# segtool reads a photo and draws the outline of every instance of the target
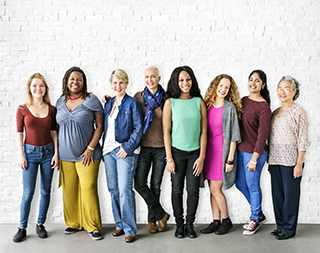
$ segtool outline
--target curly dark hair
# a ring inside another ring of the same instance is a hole
[[[63,78],[62,83],[62,93],[61,97],[64,96],[65,96],[65,102],[66,100],[67,102],[69,93],[68,95],[69,90],[67,86],[69,78],[72,72],[77,72],[81,73],[83,79],[83,83],[82,96],[83,99],[90,95],[87,91],[87,81],[86,76],[84,72],[81,68],[74,66],[67,70]]]

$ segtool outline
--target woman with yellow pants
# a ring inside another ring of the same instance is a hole
[[[90,233],[92,239],[97,240],[102,239],[101,230],[101,220],[98,195],[97,186],[97,181],[100,159],[101,161],[101,150],[98,142],[101,136],[103,129],[103,108],[98,98],[94,95],[87,92],[87,83],[85,74],[82,69],[75,67],[71,67],[65,74],[63,80],[63,94],[57,101],[56,105],[57,109],[57,122],[59,125],[59,131],[60,173],[59,185],[62,185],[63,191],[64,217],[67,227],[65,234],[72,234],[83,229]]]

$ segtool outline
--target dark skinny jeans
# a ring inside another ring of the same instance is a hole
[[[184,223],[183,197],[184,185],[185,177],[186,179],[187,201],[187,211],[186,220],[187,224],[193,224],[198,205],[199,195],[199,188],[200,176],[194,176],[193,173],[194,169],[193,168],[194,163],[198,158],[200,154],[200,149],[193,151],[183,151],[172,147],[172,153],[173,159],[175,163],[175,174],[171,174],[172,190],[172,203],[176,224],[180,225]]]

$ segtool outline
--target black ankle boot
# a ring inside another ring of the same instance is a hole
[[[185,237],[184,230],[184,224],[176,224],[176,228],[175,235],[176,238],[183,238]]]
[[[185,229],[185,231],[188,237],[191,238],[196,238],[197,236],[196,232],[194,230],[193,224],[187,223]]]
[[[209,224],[209,226],[199,231],[202,233],[205,234],[209,234],[214,232],[219,228],[220,224],[220,220],[215,220]]]
[[[228,233],[229,231],[233,226],[233,225],[229,217],[225,219],[224,218],[221,224],[215,233],[215,234],[220,235],[222,235]]]

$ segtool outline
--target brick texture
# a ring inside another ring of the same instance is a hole
[[[273,110],[280,105],[275,91],[278,80],[285,74],[291,74],[301,82],[301,96],[297,101],[307,112],[310,123],[309,137],[310,143],[306,156],[306,165],[304,170],[299,223],[320,223],[320,158],[320,119],[319,108],[320,30],[319,1],[239,0],[212,1],[208,0],[186,1],[170,0],[158,1],[140,0],[128,1],[120,0],[98,1],[77,0],[35,1],[17,0],[0,0],[0,160],[0,223],[18,223],[20,203],[22,192],[22,177],[17,162],[15,115],[18,105],[26,101],[25,88],[28,77],[35,72],[41,72],[45,77],[50,87],[50,93],[53,105],[61,94],[62,78],[68,68],[75,65],[83,68],[87,75],[89,90],[101,98],[103,94],[112,94],[108,80],[111,70],[122,67],[129,73],[130,82],[127,92],[131,95],[144,87],[143,72],[145,67],[150,64],[158,66],[161,72],[162,83],[165,87],[173,69],[181,64],[193,67],[203,95],[211,80],[218,74],[227,73],[235,78],[242,96],[247,95],[247,78],[252,69],[263,69],[267,74]],[[237,189],[234,187],[226,192],[231,217],[234,223],[246,222],[250,214],[249,205]],[[47,222],[52,223],[63,223],[62,192],[58,187],[58,172],[54,174],[52,196]],[[101,164],[99,178],[99,191],[102,219],[103,223],[113,223],[110,196],[107,188],[103,163]],[[261,183],[263,194],[263,209],[270,222],[274,222],[271,196],[270,177],[265,167],[261,177]],[[207,223],[212,220],[208,187],[201,190],[196,222]],[[161,200],[166,210],[172,214],[171,201],[171,186],[169,173],[166,171],[163,182]],[[142,198],[136,193],[137,207],[137,223],[147,223],[147,208]],[[39,199],[39,181],[32,205],[29,223],[36,223]]]

